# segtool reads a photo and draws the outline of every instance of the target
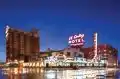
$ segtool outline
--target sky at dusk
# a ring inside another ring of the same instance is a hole
[[[40,30],[40,50],[43,51],[47,49],[47,48],[56,49],[62,49],[68,46],[68,36],[76,34],[81,33],[85,34],[85,47],[91,46],[93,43],[93,34],[94,32],[98,32],[98,44],[109,44],[116,48],[120,51],[120,9],[119,0],[118,1],[114,0],[0,0],[0,60],[5,60],[5,26],[8,25],[13,28],[20,29],[25,31],[29,31],[34,27]],[[120,53],[119,55],[119,61],[120,59]]]

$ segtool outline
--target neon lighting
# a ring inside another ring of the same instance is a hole
[[[84,34],[77,34],[79,35],[74,35],[69,37],[69,39],[68,43],[73,46],[82,45],[83,45],[85,41],[84,40]]]

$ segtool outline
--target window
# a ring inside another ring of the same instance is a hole
[[[60,54],[63,54],[63,52],[60,52]]]
[[[81,53],[80,55],[79,53],[78,57],[82,57]]]
[[[77,52],[74,52],[74,57],[78,56],[77,55]]]
[[[67,52],[67,56],[70,56],[70,52]]]

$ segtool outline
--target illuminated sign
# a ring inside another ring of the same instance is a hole
[[[6,32],[5,30],[6,35],[6,39],[8,36],[8,32],[10,28],[9,26],[6,26]]]
[[[74,35],[69,37],[69,39],[68,43],[72,46],[79,46],[84,45],[84,41],[85,43],[84,38],[84,34],[77,34],[79,35]]]

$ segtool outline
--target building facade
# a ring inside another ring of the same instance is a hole
[[[6,28],[6,62],[15,61],[15,60],[20,61],[29,62],[31,60],[31,56],[33,55],[37,55],[35,54],[39,53],[40,50],[38,49],[40,48],[39,45],[39,35],[38,30],[34,29],[33,28],[30,32],[26,32],[12,28],[11,29],[8,25]]]
[[[52,54],[50,55],[49,56],[47,52],[44,52],[44,55],[47,55],[46,58],[48,55],[49,59],[45,59],[49,61],[46,63],[48,63],[52,66],[53,66],[57,65],[56,66],[60,65],[62,66],[66,66],[70,65],[70,62],[74,62],[76,64],[77,62],[77,65],[82,66],[99,66],[112,67],[116,67],[118,66],[118,62],[117,53],[118,53],[117,49],[113,48],[111,45],[105,44],[101,44],[103,45],[97,45],[97,53],[95,61],[94,58],[95,54],[94,51],[94,47],[87,47],[89,48],[81,47],[82,48],[76,47],[68,47],[62,50],[57,50],[59,51],[52,50],[48,52]],[[57,58],[56,60],[54,59]],[[52,62],[52,65],[51,64]]]
[[[66,56],[71,58],[78,57],[84,57],[84,52],[82,51],[82,47],[75,47],[77,48],[73,47],[70,47],[63,49],[62,53],[63,52]]]
[[[118,55],[118,50],[114,48],[110,45],[106,44],[101,44],[103,45],[98,45],[97,48],[97,60],[105,60],[106,61],[106,65],[109,66],[117,66],[118,64],[118,60],[117,53]],[[91,59],[92,60],[95,54],[94,53],[94,48],[92,47],[87,47],[89,48],[84,48],[84,52],[83,50],[84,54],[84,57],[87,59]]]

